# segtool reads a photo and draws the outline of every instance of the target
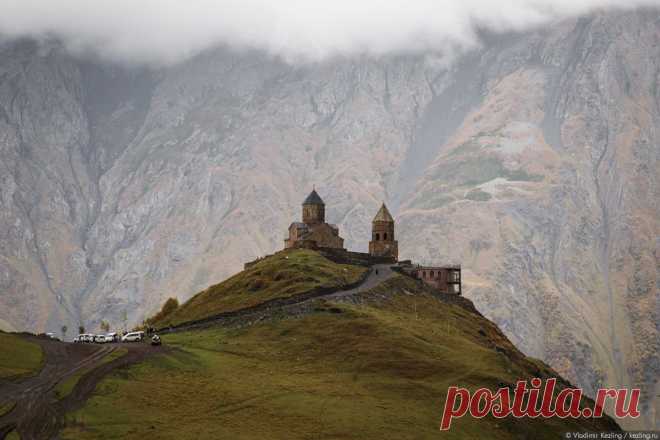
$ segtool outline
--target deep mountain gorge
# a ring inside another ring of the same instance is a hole
[[[215,49],[171,67],[118,66],[68,55],[56,42],[11,41],[0,44],[0,328],[56,331],[65,323],[72,333],[81,322],[92,330],[104,318],[116,326],[136,323],[153,314],[170,295],[183,299],[241,269],[242,263],[281,248],[288,223],[299,214],[299,204],[314,184],[328,205],[328,220],[338,224],[349,248],[366,251],[371,218],[383,200],[388,201],[396,219],[401,257],[429,263],[462,263],[465,293],[483,314],[494,321],[525,354],[541,358],[567,378],[592,393],[601,385],[636,386],[644,389],[643,426],[657,426],[660,366],[659,265],[660,39],[660,11],[608,12],[560,22],[526,34],[483,35],[483,47],[451,60],[429,55],[330,60],[314,64],[292,65],[262,54]]]

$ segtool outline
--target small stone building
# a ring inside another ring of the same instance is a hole
[[[435,288],[441,293],[445,293],[461,295],[461,268],[458,264],[457,266],[438,266],[434,267],[426,266],[412,266],[405,271],[431,286]]]
[[[395,239],[394,224],[394,220],[384,202],[372,221],[372,239],[369,243],[369,254],[376,257],[391,257],[394,261],[398,261],[398,243]]]
[[[325,205],[323,201],[314,189],[304,201],[302,205],[302,222],[292,222],[288,230],[289,236],[285,241],[285,248],[308,248],[312,249],[325,248],[344,249],[343,245],[344,239],[339,236],[339,230],[337,226],[333,224],[329,224],[325,222]]]

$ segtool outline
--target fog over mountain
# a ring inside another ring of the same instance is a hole
[[[244,262],[281,248],[288,223],[299,216],[300,204],[314,184],[327,203],[327,220],[337,223],[349,249],[366,250],[371,219],[384,199],[395,216],[401,257],[429,263],[462,263],[465,294],[527,354],[544,359],[567,378],[591,392],[603,385],[643,388],[643,415],[636,426],[657,426],[660,367],[659,271],[660,17],[659,9],[600,9],[615,2],[419,2],[312,2],[239,2],[198,2],[183,9],[180,2],[59,2],[0,2],[0,229],[0,328],[57,331],[64,323],[72,330],[82,323],[93,332],[103,318],[116,327],[140,322],[172,295],[182,300],[240,270]]]
[[[158,64],[177,62],[217,45],[262,50],[291,62],[316,61],[338,55],[422,53],[436,52],[446,56],[479,46],[477,29],[499,32],[521,31],[602,8],[633,8],[660,4],[660,0],[514,0],[496,2],[485,0],[393,0],[384,2],[372,0],[359,1],[285,0],[275,2],[262,0],[201,0],[190,2],[159,0],[92,2],[81,0],[65,0],[54,2],[39,0],[2,0],[0,4],[0,34],[11,37],[55,38],[62,41],[72,52],[96,55],[125,62]]]

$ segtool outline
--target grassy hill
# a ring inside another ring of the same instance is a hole
[[[0,379],[16,379],[37,374],[41,368],[43,359],[43,354],[40,346],[37,344],[24,338],[19,335],[0,332]]]
[[[306,292],[318,287],[339,287],[357,281],[366,269],[358,266],[337,264],[310,250],[286,250],[264,259],[249,268],[218,284],[210,287],[196,295],[175,310],[157,315],[150,324],[158,328],[204,318],[223,312],[231,311],[256,305],[268,300],[293,296]]]
[[[95,394],[80,410],[69,414],[62,439],[125,438],[193,439],[204,438],[270,439],[486,439],[558,439],[566,431],[617,429],[609,417],[598,420],[461,418],[454,420],[451,431],[439,433],[439,425],[448,386],[457,385],[474,389],[485,386],[494,390],[523,378],[559,376],[541,362],[522,355],[492,323],[473,310],[469,301],[435,296],[423,284],[400,274],[373,289],[341,302],[318,299],[305,306],[264,319],[255,324],[231,328],[223,327],[165,335],[164,342],[172,351],[110,375],[99,384]],[[306,273],[295,274],[290,260],[265,261],[232,279],[236,286],[248,286],[256,275],[272,281],[277,275],[276,261],[291,279],[314,277]],[[318,259],[305,251],[294,259],[296,266],[306,259]],[[280,294],[273,290],[265,295],[258,289],[253,293],[262,299]]]

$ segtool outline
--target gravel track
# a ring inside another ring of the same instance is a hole
[[[148,356],[167,350],[163,347],[152,347],[145,343],[96,345],[92,344],[77,344],[60,342],[38,337],[27,336],[34,342],[40,345],[44,353],[45,363],[38,375],[18,382],[8,381],[0,381],[0,404],[15,402],[14,409],[0,418],[0,440],[4,440],[12,430],[16,430],[22,440],[37,440],[57,438],[57,434],[63,426],[65,413],[79,409],[91,395],[99,381],[109,373],[116,369],[139,362]],[[83,369],[92,369],[81,377],[70,394],[61,400],[56,399],[54,389],[60,383]],[[123,346],[129,351],[125,355],[106,363],[102,363],[104,357]]]

